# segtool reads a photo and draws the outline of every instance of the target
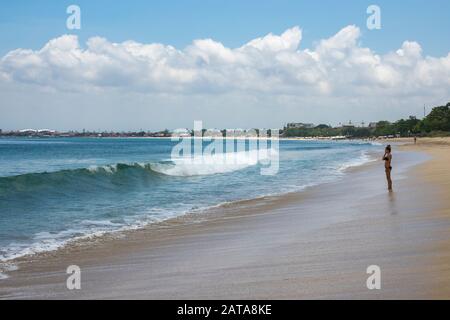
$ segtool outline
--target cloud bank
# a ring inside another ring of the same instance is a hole
[[[162,94],[223,94],[243,93],[253,95],[337,97],[377,96],[381,95],[399,98],[406,96],[433,96],[448,97],[450,93],[450,53],[444,57],[423,56],[421,45],[412,41],[405,41],[398,50],[382,55],[360,45],[361,32],[358,27],[351,25],[344,28],[330,38],[318,41],[314,48],[301,49],[302,31],[299,27],[294,27],[279,35],[270,34],[253,40],[238,48],[228,48],[221,43],[210,39],[194,40],[192,44],[182,50],[158,43],[144,44],[132,41],[113,43],[101,37],[90,38],[82,48],[76,35],[66,35],[50,40],[41,50],[18,49],[8,53],[0,59],[0,82],[23,83],[56,90],[78,92],[115,89],[141,93]]]
[[[411,115],[422,116],[424,103],[428,108],[450,101],[450,54],[443,57],[424,56],[420,45],[413,41],[405,41],[397,50],[381,55],[361,44],[361,30],[351,24],[329,38],[320,40],[311,48],[302,48],[302,31],[298,26],[288,29],[280,35],[270,34],[250,41],[238,48],[228,48],[221,43],[210,39],[195,40],[182,51],[172,46],[157,43],[145,44],[132,41],[113,43],[101,37],[90,38],[86,44],[80,44],[76,35],[65,35],[49,41],[39,50],[17,49],[0,58],[0,128],[11,129],[34,127],[55,129],[130,130],[191,127],[194,120],[203,120],[206,127],[241,127],[276,128],[292,121],[334,124],[351,120],[355,122],[399,119]]]

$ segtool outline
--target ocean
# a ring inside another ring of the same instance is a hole
[[[233,149],[225,150],[231,159],[244,160],[233,165],[224,165],[212,155],[199,166],[183,159],[173,160],[170,154],[177,143],[169,139],[115,138],[0,138],[0,262],[4,263],[22,256],[56,249],[73,240],[123,230],[140,228],[150,223],[158,222],[189,213],[194,214],[214,206],[237,201],[292,192],[338,179],[345,174],[345,169],[371,161],[369,155],[370,151],[383,151],[380,144],[361,141],[304,141],[280,140],[276,149],[269,145],[270,150],[280,158],[276,175],[261,175],[261,168],[268,165],[253,155],[259,149],[244,141],[237,141]],[[211,142],[203,141],[203,149]]]

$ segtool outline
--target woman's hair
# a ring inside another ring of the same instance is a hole
[[[391,145],[387,145],[386,147],[386,151],[387,149],[390,153],[391,151]]]

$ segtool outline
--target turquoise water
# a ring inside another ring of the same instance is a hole
[[[301,141],[280,141],[276,153],[279,157],[279,171],[275,176],[261,176],[261,168],[268,164],[252,160],[242,165],[224,166],[214,158],[199,167],[183,161],[171,161],[171,150],[178,143],[165,139],[134,139],[56,138],[41,139],[25,138],[2,138],[0,142],[0,261],[7,261],[20,256],[55,249],[75,238],[86,237],[119,230],[142,227],[146,224],[163,220],[224,203],[301,190],[306,187],[337,179],[345,173],[345,168],[369,162],[368,151],[379,150],[381,146],[363,142]],[[227,149],[237,158],[241,158],[243,152]]]

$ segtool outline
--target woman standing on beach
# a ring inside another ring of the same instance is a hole
[[[385,153],[383,157],[383,159],[385,162],[385,171],[388,184],[388,190],[391,191],[392,191],[392,187],[391,172],[392,168],[391,163],[392,160],[391,147],[389,144],[385,149]]]

